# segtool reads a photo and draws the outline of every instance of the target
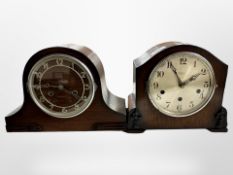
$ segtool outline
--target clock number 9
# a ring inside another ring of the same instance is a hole
[[[154,89],[157,89],[159,85],[158,82],[154,82],[153,85]]]

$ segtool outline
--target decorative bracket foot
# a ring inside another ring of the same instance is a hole
[[[214,132],[226,132],[228,131],[227,126],[227,111],[224,107],[220,107],[222,108],[216,113],[215,118],[215,127],[213,128],[208,128],[209,131]]]

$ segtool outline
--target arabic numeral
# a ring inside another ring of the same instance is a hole
[[[70,68],[74,69],[75,65],[73,62],[70,64]]]
[[[161,96],[158,94],[157,93],[156,100],[161,100]]]
[[[209,85],[208,81],[205,81],[204,84],[204,88],[208,88],[209,86]]]
[[[85,84],[85,90],[89,90],[90,88],[89,84]]]
[[[40,85],[33,85],[33,88],[37,90],[41,89],[40,88]]]
[[[34,72],[35,75],[37,79],[41,79],[42,75],[42,73],[40,72]]]
[[[43,65],[43,69],[46,70],[47,70],[49,66],[48,63],[46,63]]]
[[[57,57],[56,62],[58,65],[62,65],[63,63],[63,59],[62,58],[58,58]]]
[[[187,64],[187,58],[180,58],[180,64],[182,65]]]
[[[66,108],[62,108],[62,113],[67,113],[68,111]]]
[[[200,95],[200,98],[203,99],[204,99],[204,90],[203,90]]]
[[[204,68],[201,69],[201,74],[204,75],[206,75],[207,70]]]
[[[76,110],[80,109],[80,106],[77,104],[75,104],[75,108]]]
[[[87,96],[83,96],[80,98],[84,101],[86,101],[87,100]]]
[[[194,106],[194,102],[192,101],[190,101],[189,106],[191,108],[195,107]]]
[[[164,72],[162,71],[157,71],[157,75],[158,79],[160,76],[162,78],[164,76]]]
[[[41,95],[39,99],[41,103],[45,102],[45,100]]]
[[[82,78],[86,78],[86,72],[82,72],[80,73]]]
[[[54,107],[54,105],[53,104],[49,104],[50,109],[53,109]]]
[[[194,62],[194,67],[196,67],[196,59]]]
[[[171,103],[172,102],[168,102],[167,100],[166,104],[166,108],[170,108],[169,107]]]
[[[171,68],[172,63],[173,62],[169,61],[167,63],[167,68]]]
[[[156,89],[157,89],[159,85],[158,82],[154,82],[153,84],[153,88]]]
[[[177,111],[180,111],[178,112],[182,111],[182,105],[177,105]]]

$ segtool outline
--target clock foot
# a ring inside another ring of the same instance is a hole
[[[141,116],[136,108],[129,110],[127,108],[128,113],[127,111],[127,130],[126,128],[125,132],[130,133],[142,133],[146,130],[142,128],[141,129],[140,124]]]
[[[215,127],[213,128],[208,128],[209,131],[214,132],[226,132],[228,131],[227,126],[227,111],[224,107],[220,107],[222,108],[216,113],[215,118]]]
[[[142,128],[140,122],[141,124],[141,116],[137,109],[136,108],[135,100],[135,96],[134,94],[130,94],[128,97],[128,101],[127,118],[127,130],[126,128],[125,132],[130,133],[142,133],[146,130]]]

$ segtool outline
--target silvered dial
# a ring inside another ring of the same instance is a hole
[[[80,114],[86,110],[93,100],[95,88],[95,84],[92,75],[87,67],[81,62],[75,58],[71,56],[64,54],[53,54],[45,57],[41,59],[34,65],[29,74],[28,81],[28,88],[31,96],[35,103],[45,112],[50,115],[54,117],[63,118],[68,118],[76,116]]]
[[[207,105],[211,98],[214,92],[216,86],[214,72],[211,65],[205,58],[198,54],[191,52],[178,52],[168,56],[156,65],[149,77],[148,83],[148,87],[147,92],[150,100],[154,106],[161,112],[167,115],[175,117],[182,117],[189,116],[199,111]]]

